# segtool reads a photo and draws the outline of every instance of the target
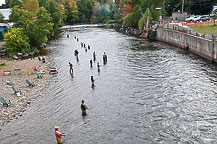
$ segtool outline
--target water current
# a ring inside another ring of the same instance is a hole
[[[216,65],[212,64],[204,59],[192,54],[187,53],[176,47],[160,42],[154,42],[129,36],[119,33],[112,29],[100,27],[92,25],[79,25],[81,26],[66,27],[66,32],[58,39],[53,41],[48,45],[49,55],[51,62],[50,64],[58,69],[59,73],[55,76],[43,95],[33,101],[22,117],[3,126],[0,132],[0,144],[51,144],[56,143],[54,132],[54,126],[58,125],[61,131],[67,132],[67,136],[62,139],[65,144],[171,144],[181,143],[190,144],[210,144],[217,143],[217,80]],[[96,52],[96,62],[101,62],[100,72],[99,73],[95,62],[91,69],[89,63],[94,51]],[[82,98],[89,108],[86,116],[82,118],[80,106]],[[108,64],[102,65],[102,56],[104,51],[108,56]],[[80,41],[90,45],[91,49],[86,52],[84,48],[81,48]],[[74,78],[69,73],[69,61],[74,65]],[[95,80],[95,87],[91,87],[90,76],[94,76]],[[79,61],[77,61],[74,55],[75,48],[79,51]],[[79,39],[78,43],[74,38],[75,34]],[[68,39],[66,33],[70,36]]]

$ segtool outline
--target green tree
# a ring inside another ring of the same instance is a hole
[[[214,27],[216,25],[215,22],[217,18],[217,10],[216,10],[214,11],[213,12],[211,17],[214,21]]]
[[[30,40],[30,43],[32,46],[39,47],[44,43],[46,43],[48,40],[47,36],[52,33],[53,28],[52,17],[51,19],[50,15],[44,7],[40,7],[37,13],[37,18],[35,18],[31,21],[29,22],[27,27],[26,32]]]
[[[10,16],[10,19],[13,23],[14,21],[14,26],[17,27],[21,27],[26,31],[27,28],[29,23],[30,23],[31,20],[32,22],[32,17],[33,17],[32,13],[29,12],[25,10],[20,8],[19,6],[14,6],[16,7],[12,8],[12,12]]]
[[[9,7],[12,8],[14,8],[12,7],[19,5],[17,6],[21,6],[22,2],[19,0],[10,0],[8,3]]]
[[[12,56],[17,54],[18,53],[26,53],[30,52],[29,38],[25,35],[25,33],[22,28],[9,28],[9,29],[8,33],[5,33],[4,38],[6,50],[8,52],[9,56]]]
[[[96,2],[93,0],[81,0],[77,1],[78,12],[78,16],[79,18],[77,22],[80,23],[90,23],[91,18],[93,14],[93,7],[94,7]]]
[[[48,35],[50,35],[53,29],[52,25],[53,27],[52,19],[50,16],[50,15],[44,7],[39,8],[36,16],[34,18],[32,14],[32,13],[27,11],[23,9],[21,9],[17,6],[16,6],[12,9],[12,13],[10,16],[11,20],[15,23],[14,26],[20,28],[18,27],[23,28],[23,29],[25,33],[29,38],[31,46],[38,47],[40,47],[42,43],[46,43],[48,39],[47,38]]]
[[[59,29],[63,24],[63,13],[62,13],[60,4],[59,4],[56,2],[52,0],[39,0],[39,6],[42,7],[46,8],[46,9],[50,14],[51,18],[52,16],[52,21],[54,25],[53,26],[53,30],[55,30],[51,33],[54,33],[51,35],[53,35],[59,31]]]

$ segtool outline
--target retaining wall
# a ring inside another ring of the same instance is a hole
[[[217,62],[217,41],[211,40],[196,36],[186,33],[174,30],[167,29],[161,28],[157,28],[157,34],[156,39],[160,41],[166,42],[177,46],[181,47],[185,44],[189,45],[189,51],[190,51],[199,55],[210,60]]]

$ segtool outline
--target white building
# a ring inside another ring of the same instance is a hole
[[[210,15],[212,15],[215,10],[217,10],[217,6],[215,5],[214,5]]]
[[[4,18],[5,21],[9,21],[9,15],[11,14],[12,10],[10,9],[0,9],[0,13],[3,14]]]
[[[2,6],[2,4],[5,4],[5,0],[0,0],[0,6]]]

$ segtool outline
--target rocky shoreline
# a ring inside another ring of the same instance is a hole
[[[26,109],[31,103],[31,100],[43,95],[47,86],[49,86],[49,83],[53,81],[51,77],[53,76],[48,73],[49,68],[48,64],[49,62],[48,57],[45,57],[47,63],[43,63],[36,58],[29,59],[23,60],[14,60],[10,61],[7,59],[0,59],[0,63],[4,62],[7,66],[0,66],[0,97],[4,97],[6,101],[10,100],[11,102],[8,107],[4,107],[2,103],[0,105],[0,126],[2,126],[6,123],[9,122],[14,119],[18,119]],[[38,71],[36,72],[44,71],[46,71],[45,72],[42,79],[38,79],[35,73],[34,68],[36,66]],[[21,90],[21,96],[17,96],[12,89],[11,86],[15,87],[16,89],[20,88]],[[29,80],[30,82],[34,82],[35,86],[30,88],[26,82],[26,80]],[[11,71],[11,75],[5,76],[2,72],[6,70],[10,70]],[[14,69],[20,69],[20,71],[18,72],[14,71]]]
[[[143,38],[147,38],[147,33],[143,32],[138,29],[133,28],[124,26],[123,25],[113,24],[112,23],[111,28],[113,28],[117,31],[125,34],[138,37]]]

